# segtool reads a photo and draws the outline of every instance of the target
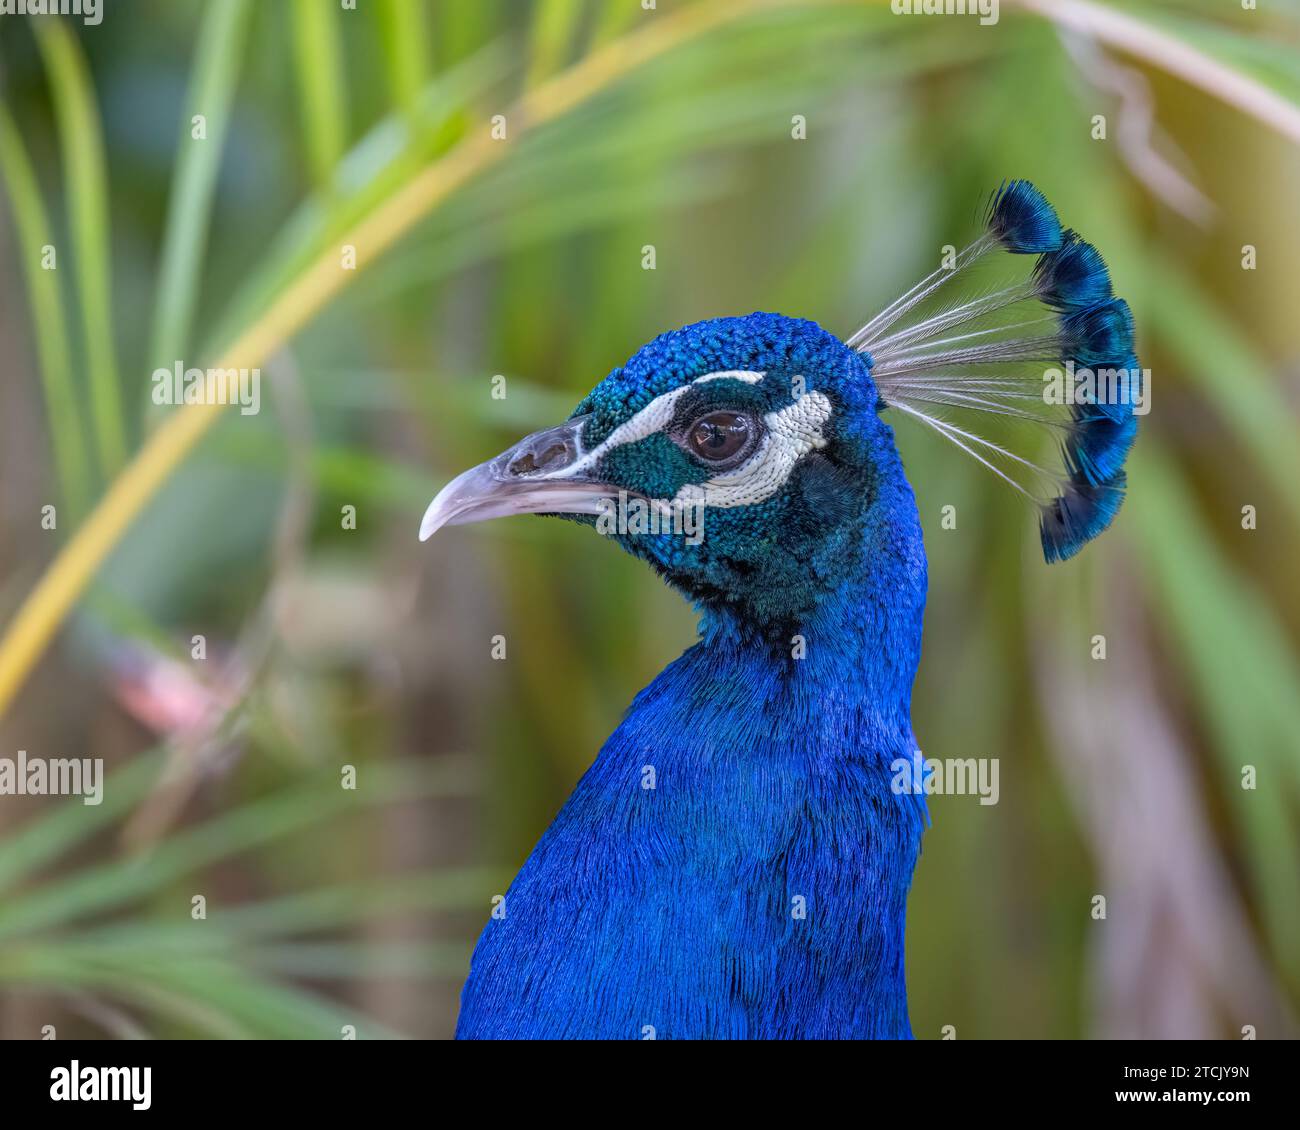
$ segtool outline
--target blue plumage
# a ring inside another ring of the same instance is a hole
[[[1028,181],[1014,180],[1003,185],[994,193],[989,206],[987,224],[990,234],[1008,251],[1019,254],[1037,254],[1053,252],[1061,246],[1063,233],[1056,211],[1039,190]]]
[[[1091,373],[1093,386],[1091,402],[1074,405],[1072,412],[1073,423],[1064,446],[1068,480],[1061,495],[1046,507],[1039,526],[1047,562],[1070,559],[1085,544],[1109,526],[1122,502],[1126,480],[1121,469],[1138,433],[1133,401],[1141,395],[1141,376],[1134,350],[1134,324],[1130,309],[1124,299],[1109,299],[1079,307],[1061,317],[1065,358]],[[1107,272],[1105,292],[1111,291]],[[1099,278],[1095,267],[1088,277]],[[1094,287],[1095,296],[1100,298],[1100,287]]]
[[[1112,286],[1108,268],[1096,248],[1083,240],[1073,231],[1065,231],[1060,247],[1041,256],[1034,268],[1034,278],[1040,295],[1046,304],[1064,313],[1073,313],[1106,303],[1112,298]]]
[[[1094,484],[1081,477],[1071,477],[1060,496],[1045,508],[1041,521],[1041,537],[1044,554],[1048,563],[1067,560],[1077,554],[1084,544],[1104,531],[1111,523],[1122,501],[1127,478],[1121,469],[1105,482]]]
[[[1124,464],[1137,432],[1137,418],[1130,413],[1118,419],[1097,409],[1081,409],[1066,453],[1072,481],[1098,485],[1113,480]]]
[[[1062,318],[1063,356],[1081,365],[1092,368],[1106,366],[1121,367],[1132,353],[1134,328],[1131,312],[1124,299],[1114,299],[1083,308]]]
[[[1055,409],[1062,463],[1046,499],[1034,496],[982,451],[1045,475],[1046,469],[932,413],[934,404],[1026,419],[1041,382],[1008,371],[1045,360],[1135,369],[1132,319],[1096,250],[1062,227],[1047,199],[1026,181],[1011,181],[993,195],[984,235],[958,256],[957,269],[935,272],[844,342],[809,321],[764,313],[701,322],[657,337],[593,389],[566,423],[536,434],[448,485],[430,507],[421,530],[513,513],[551,513],[587,523],[645,561],[699,608],[701,639],[642,691],[518,874],[480,938],[463,995],[457,1036],[648,1038],[910,1037],[904,968],[905,902],[927,817],[923,797],[897,788],[898,768],[918,750],[910,719],[911,686],[919,661],[927,569],[917,508],[882,409],[896,408],[923,421],[1040,503],[1042,549],[1048,562],[1067,559],[1111,522],[1124,496],[1124,460],[1137,430],[1132,405],[1081,402]],[[1040,256],[1026,281],[915,317],[953,275],[999,250]],[[1051,336],[1014,336],[1027,303],[1047,306]],[[636,506],[661,520],[695,511],[701,525],[636,525],[627,515]]]

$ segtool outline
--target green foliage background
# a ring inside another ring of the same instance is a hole
[[[473,936],[506,883],[638,688],[693,639],[690,612],[639,565],[572,525],[523,518],[414,541],[422,509],[448,476],[565,415],[589,387],[658,331],[703,318],[764,308],[810,317],[846,335],[971,235],[989,190],[1008,176],[1030,177],[1107,257],[1136,318],[1154,390],[1117,527],[1073,564],[1042,566],[1031,513],[990,475],[903,421],[897,431],[927,530],[932,589],[914,725],[928,755],[1000,758],[1000,804],[936,796],[909,912],[909,977],[916,1034],[979,1037],[1292,1034],[1300,984],[1300,491],[1297,189],[1300,185],[1300,16],[1292,5],[1144,1],[1111,8],[1069,0],[1003,0],[999,21],[894,15],[886,3],[590,0],[283,0],[114,0],[97,27],[70,20],[0,19],[0,460],[0,620],[9,624],[72,534],[174,412],[148,402],[154,368],[209,363],[366,227],[431,170],[472,166],[379,256],[357,241],[359,265],[265,356],[261,414],[228,413],[165,477],[62,624],[0,724],[0,756],[104,757],[111,771],[103,805],[0,797],[0,1034],[299,1036],[449,1035]],[[1212,206],[1197,219],[1143,161],[1168,160]],[[1071,21],[1101,11],[1134,21],[1099,47]],[[666,23],[681,33],[651,58],[637,53]],[[473,165],[496,113],[508,137]],[[1171,44],[1196,60],[1191,76],[1168,73]],[[44,505],[58,505],[58,530],[40,528]],[[495,634],[508,637],[508,661],[490,659]]]

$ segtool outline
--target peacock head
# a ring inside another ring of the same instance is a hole
[[[561,515],[592,525],[651,566],[688,597],[705,607],[733,606],[750,617],[784,619],[804,612],[860,565],[863,538],[889,521],[872,508],[912,507],[910,492],[881,489],[904,482],[890,427],[881,418],[869,359],[810,321],[765,313],[704,321],[657,337],[592,389],[564,424],[528,436],[498,457],[459,476],[438,495],[424,516],[422,539],[442,526],[525,512]]]
[[[843,342],[811,321],[764,313],[704,321],[657,337],[590,391],[566,423],[529,436],[502,454],[454,479],[434,500],[423,518],[422,540],[444,525],[524,513],[560,515],[592,524],[706,608],[735,608],[751,622],[784,621],[809,611],[825,595],[887,554],[915,577],[925,574],[915,504],[882,409],[893,408],[933,429],[1038,505],[1042,547],[1048,562],[1067,559],[1110,524],[1125,494],[1125,460],[1149,401],[1145,370],[1138,369],[1129,307],[1112,295],[1110,273],[1097,250],[1060,224],[1054,209],[1033,185],[1014,180],[993,193],[982,234]],[[1051,439],[1046,459],[1035,447],[1025,455],[953,422],[951,413],[982,413]],[[1019,263],[1018,278],[994,283],[984,272]],[[954,296],[958,278],[971,279],[973,296]]]

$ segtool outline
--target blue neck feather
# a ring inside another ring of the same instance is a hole
[[[524,866],[479,941],[462,1001],[459,1037],[909,1037],[903,945],[906,897],[926,818],[923,798],[892,793],[890,762],[911,757],[910,690],[919,658],[926,571],[915,504],[883,423],[876,494],[860,517],[844,577],[798,620],[755,627],[752,616],[706,607],[698,642],[643,690]]]

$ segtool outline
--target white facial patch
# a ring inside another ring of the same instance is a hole
[[[714,380],[731,378],[753,384],[763,379],[764,373],[748,371],[720,371],[696,377],[690,384],[681,386],[657,397],[630,418],[619,425],[598,445],[568,466],[548,477],[557,479],[570,477],[590,467],[612,448],[636,442],[665,429],[672,421],[677,400],[694,385]]]
[[[808,392],[781,410],[765,414],[766,433],[756,450],[744,464],[701,483],[684,485],[673,500],[651,500],[652,505],[727,508],[761,503],[782,488],[798,460],[812,451],[825,447],[824,427],[833,412],[830,400],[819,392]],[[667,428],[673,420],[678,399],[694,385],[721,379],[736,379],[752,384],[764,380],[765,373],[750,371],[720,371],[698,377],[690,383],[660,395],[611,432],[602,442],[568,466],[547,477],[557,479],[569,477],[589,468],[613,448],[640,441]]]
[[[820,392],[807,393],[785,408],[764,415],[767,433],[753,455],[742,465],[702,483],[684,485],[673,500],[674,505],[700,505],[723,508],[750,505],[767,500],[783,486],[798,460],[807,454],[826,445],[823,429],[832,412],[830,400]]]

